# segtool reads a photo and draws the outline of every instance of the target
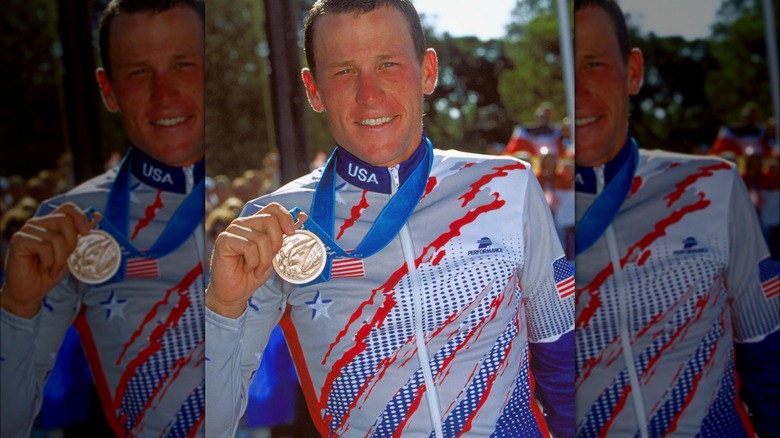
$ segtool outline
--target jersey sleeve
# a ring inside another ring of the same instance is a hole
[[[735,342],[749,343],[761,341],[764,337],[780,328],[780,292],[776,267],[769,254],[755,211],[743,182],[735,172],[732,185],[731,202],[729,208],[730,251],[727,278],[735,330]]]
[[[776,266],[770,256],[763,237],[754,208],[741,178],[734,176],[730,209],[730,264],[728,270],[728,281],[735,332],[735,345],[736,366],[741,382],[740,396],[748,405],[753,425],[760,436],[776,436],[780,431],[778,420],[780,409],[780,331],[780,288]]]
[[[531,176],[529,181],[525,204],[523,225],[525,262],[522,271],[521,281],[523,286],[529,330],[530,367],[536,385],[535,394],[544,406],[549,427],[555,437],[574,436],[574,278],[555,231],[550,211],[537,180]]]
[[[0,309],[0,389],[0,436],[28,436],[42,405],[43,399],[43,389],[49,374],[55,363],[57,354],[68,328],[74,320],[80,306],[79,298],[73,279],[67,277],[50,291],[45,298],[38,314],[32,318],[22,318]]]
[[[277,277],[273,276],[250,297],[245,312],[237,319],[223,317],[207,308],[205,317],[206,331],[206,437],[231,437],[235,435],[240,419],[246,409],[250,384],[259,366],[263,351],[267,344],[272,331],[281,317],[284,303],[282,289],[274,282]]]

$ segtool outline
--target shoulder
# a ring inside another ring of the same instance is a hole
[[[253,214],[265,206],[273,202],[281,203],[285,208],[290,209],[298,207],[308,210],[309,204],[317,184],[321,178],[323,168],[319,168],[308,174],[298,178],[284,185],[280,188],[273,192],[250,201],[245,206],[241,215],[245,216]]]
[[[490,155],[473,153],[456,150],[446,150],[434,149],[434,165],[438,164],[453,163],[465,163],[470,167],[477,165],[484,166],[501,167],[505,166],[515,168],[527,170],[531,170],[531,165],[527,162],[521,160],[509,155]]]
[[[710,155],[695,155],[671,152],[660,150],[650,150],[640,149],[640,165],[650,165],[654,167],[661,166],[679,167],[695,169],[708,168],[724,170],[728,170],[735,173],[737,168],[734,163],[719,157]]]
[[[107,196],[116,177],[117,172],[117,168],[113,168],[80,184],[67,192],[56,196],[42,202],[38,211],[37,215],[47,214],[59,206],[67,202],[73,203],[83,209],[90,207],[102,209],[106,201]]]

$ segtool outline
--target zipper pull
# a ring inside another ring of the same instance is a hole
[[[186,188],[185,190],[187,194],[193,189],[194,185],[194,165],[190,165],[182,168],[185,175],[186,183]]]
[[[396,165],[396,166],[389,168],[388,169],[389,172],[393,181],[395,188],[400,188],[399,169],[400,165]]]
[[[600,165],[600,166],[594,168],[594,172],[595,172],[597,178],[597,182],[596,186],[597,190],[597,194],[601,192],[604,188],[606,184],[605,182],[605,178],[604,165]]]

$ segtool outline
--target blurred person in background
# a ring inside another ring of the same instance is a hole
[[[717,155],[727,151],[734,153],[738,158],[743,158],[749,155],[758,154],[765,158],[771,157],[771,147],[767,140],[766,130],[759,125],[760,113],[758,106],[754,102],[749,102],[741,109],[741,119],[738,124],[723,126],[718,133],[717,137],[710,150],[710,154]]]
[[[518,125],[515,129],[506,147],[502,153],[506,155],[514,155],[520,151],[524,151],[529,153],[535,157],[551,154],[563,157],[567,152],[563,147],[560,128],[553,124],[554,116],[554,110],[553,105],[549,102],[542,102],[537,109],[535,113],[535,123],[527,126],[522,125]]]

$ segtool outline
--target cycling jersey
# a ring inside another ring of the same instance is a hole
[[[232,436],[246,405],[246,392],[272,328],[280,321],[293,357],[312,418],[322,436],[545,436],[548,429],[561,436],[573,434],[573,280],[559,243],[543,194],[527,163],[508,157],[492,157],[436,149],[424,194],[400,232],[381,252],[363,259],[336,259],[328,282],[296,287],[275,275],[252,294],[245,313],[235,320],[206,310],[207,356],[207,436]],[[409,160],[393,168],[372,167],[339,148],[335,185],[335,240],[346,251],[356,247],[421,155],[422,145]],[[247,205],[242,215],[251,215],[270,202],[309,211],[312,193],[323,172],[319,170]],[[548,417],[547,421],[535,402],[539,397]]]
[[[739,382],[735,367],[735,342],[748,347],[761,344],[764,363],[776,363],[777,332],[780,318],[777,277],[746,191],[734,166],[720,159],[640,150],[637,168],[629,193],[614,219],[596,243],[577,258],[576,371],[576,410],[577,434],[582,437],[601,436],[752,436],[753,427],[738,392]],[[630,154],[626,146],[612,162],[595,168],[577,167],[576,180],[578,221]],[[777,377],[771,376],[768,398],[777,410]],[[740,377],[747,380],[756,377],[740,372]]]
[[[2,343],[0,347],[0,369],[2,373],[2,437],[27,437],[41,405],[44,384],[68,328],[73,322],[79,333],[107,419],[117,436],[149,436],[182,437],[203,435],[204,403],[204,330],[203,326],[204,258],[204,232],[202,220],[195,231],[173,252],[159,259],[137,258],[127,260],[126,280],[91,286],[80,282],[70,275],[48,293],[38,314],[32,319],[21,318],[2,310]],[[186,196],[204,175],[203,161],[185,168],[169,167],[135,150],[130,170],[129,189],[129,240],[141,251],[151,247]],[[71,202],[83,208],[93,207],[99,212],[104,212],[108,193],[117,175],[116,168],[40,205],[38,215],[45,215],[64,202]]]

